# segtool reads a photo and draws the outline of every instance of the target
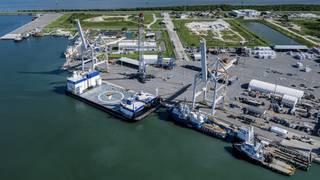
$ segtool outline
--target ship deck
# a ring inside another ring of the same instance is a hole
[[[219,127],[215,126],[214,126],[210,124],[205,124],[204,123],[203,128],[210,131],[214,131],[222,133],[226,134],[225,133],[227,132]]]
[[[84,93],[80,95],[81,97],[89,100],[102,105],[106,107],[115,111],[120,111],[120,104],[121,102],[125,102],[127,99],[127,98],[131,97],[132,93],[125,91],[107,84],[103,84],[100,86],[98,86],[94,88],[87,91],[84,91]],[[110,93],[115,93],[111,95]]]
[[[281,160],[274,158],[272,162],[271,164],[270,162],[270,167],[274,168],[275,169],[283,172],[287,174],[291,174],[291,173],[293,174],[295,170],[296,169],[289,164],[282,160]]]

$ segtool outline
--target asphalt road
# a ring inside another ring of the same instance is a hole
[[[189,61],[189,60],[188,56],[184,53],[184,49],[180,40],[176,32],[176,31],[172,30],[174,29],[174,26],[168,13],[163,13],[166,24],[169,34],[170,38],[173,43],[174,47],[175,45],[175,49],[176,55],[178,60],[182,60],[183,57],[184,59]]]

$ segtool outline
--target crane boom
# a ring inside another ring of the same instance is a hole
[[[85,51],[86,49],[87,51],[87,47],[84,36],[83,35],[82,29],[81,28],[80,21],[79,20],[75,20],[77,24],[78,29],[83,45],[82,45]]]

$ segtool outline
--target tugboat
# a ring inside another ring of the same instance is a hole
[[[29,33],[25,33],[22,37],[24,39],[26,39],[30,37],[30,34]]]
[[[40,33],[36,32],[36,33],[32,35],[35,37],[43,37],[44,35]]]
[[[249,133],[249,138],[245,142],[239,143],[235,143],[234,142],[233,147],[236,152],[239,152],[245,157],[257,164],[259,164],[264,167],[266,167],[276,172],[286,175],[291,176],[294,174],[295,170],[295,166],[292,164],[279,158],[274,157],[273,154],[270,153],[266,147],[267,144],[265,142],[261,142],[259,139],[252,137]]]
[[[184,102],[180,101],[176,107],[168,107],[167,110],[170,116],[175,120],[192,128],[202,132],[221,139],[226,139],[230,132],[230,129],[225,126],[218,123],[214,118],[209,115],[204,116],[204,113],[198,112],[189,108],[187,102]]]
[[[22,41],[22,38],[19,36],[17,36],[14,40],[14,42],[18,42]]]

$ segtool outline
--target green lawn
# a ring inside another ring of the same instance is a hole
[[[158,18],[163,18],[161,15],[161,13],[154,13],[157,19]]]
[[[138,20],[135,22],[129,21],[125,21],[125,19],[121,17],[117,17],[105,18],[104,21],[99,22],[83,21],[85,20],[99,16],[105,15],[103,14],[91,14],[79,13],[75,13],[70,16],[70,14],[63,15],[63,16],[59,18],[55,21],[47,26],[46,28],[77,28],[76,24],[75,19],[79,19],[81,24],[82,28],[91,28],[112,29],[123,29],[121,28],[126,27],[129,29],[137,29],[137,24]],[[152,20],[153,22],[153,18],[151,14],[149,15],[146,14],[147,19],[149,19],[148,21]],[[69,17],[62,23],[60,23],[64,18]],[[112,16],[115,14],[107,14]]]
[[[187,44],[188,46],[199,47],[200,45],[200,41],[204,40],[202,38],[206,39],[206,45],[209,47],[215,47],[217,44],[217,47],[223,47],[223,45],[226,47],[236,47],[240,46],[240,43],[236,42],[227,42],[223,43],[223,41],[218,39],[218,40],[215,39],[216,35],[214,32],[210,31],[204,32],[200,34],[202,35],[198,35],[189,30],[184,24],[196,21],[216,21],[212,19],[206,20],[201,20],[193,19],[191,20],[174,20],[173,22],[175,26],[175,27],[179,27],[177,31],[178,34],[181,40],[182,44]],[[234,34],[235,35],[229,35],[234,33],[226,31],[226,32],[221,31],[221,33],[228,37],[228,40],[240,41],[242,39],[241,38]]]
[[[299,34],[304,35],[309,35],[311,36],[316,35],[320,35],[320,21],[314,20],[290,20],[292,23],[301,27],[301,31],[299,31],[295,29],[292,30],[296,32]],[[293,28],[289,29],[291,30]],[[279,21],[281,21],[280,19]],[[292,26],[288,26],[290,27]]]
[[[171,53],[172,54],[176,57],[175,53],[171,40],[158,40],[158,42],[163,42],[165,43],[166,51],[162,53],[163,57],[165,58],[169,58],[171,57]]]
[[[161,38],[169,38],[169,34],[167,30],[163,30],[161,34]]]
[[[163,19],[158,19],[155,23],[150,26],[150,28],[155,29],[162,29],[167,27],[164,25],[160,25],[160,24]]]
[[[154,21],[153,14],[147,13],[142,14],[144,15],[145,24],[149,24]]]
[[[71,15],[69,14],[65,14],[63,15],[51,23],[44,28],[65,28],[66,26],[62,24],[60,24],[61,22],[69,16]]]

